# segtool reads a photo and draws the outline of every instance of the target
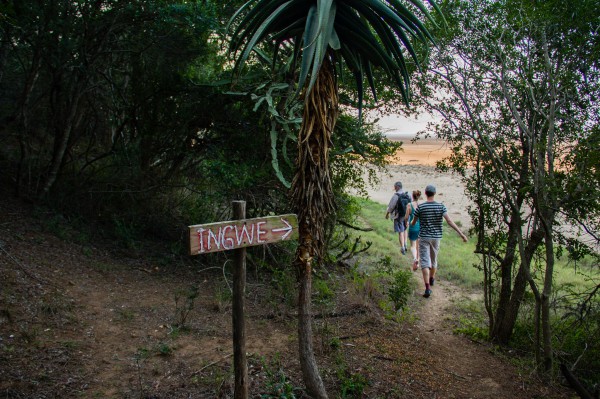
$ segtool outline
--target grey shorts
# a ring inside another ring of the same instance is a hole
[[[432,268],[436,269],[438,267],[437,262],[438,255],[440,244],[441,239],[427,238],[422,238],[422,236],[419,240],[419,260],[421,268]]]
[[[400,219],[395,219],[394,222],[394,232],[399,233],[405,232],[407,228],[407,224],[405,220],[404,219],[398,220]]]

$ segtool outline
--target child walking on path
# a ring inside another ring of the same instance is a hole
[[[435,284],[435,276],[438,265],[438,256],[440,244],[443,232],[443,220],[445,219],[450,227],[452,227],[466,243],[468,239],[450,218],[445,205],[435,201],[436,188],[432,185],[428,185],[425,189],[427,200],[416,208],[411,225],[413,226],[420,221],[419,244],[419,260],[425,285],[425,291],[423,295],[427,299],[432,293],[431,287]]]

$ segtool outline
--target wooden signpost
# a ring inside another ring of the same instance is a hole
[[[235,378],[234,399],[248,399],[248,383],[246,354],[244,313],[245,301],[246,259],[246,247],[272,243],[298,238],[298,224],[296,215],[290,214],[249,219],[245,219],[245,201],[233,201],[233,216],[235,220],[231,221],[189,226],[189,241],[190,255],[197,255],[226,250],[234,250],[235,263],[233,273],[232,324],[233,329],[234,369]]]
[[[190,242],[190,255],[196,255],[271,243],[298,238],[297,218],[295,214],[284,215],[213,223],[189,226]]]

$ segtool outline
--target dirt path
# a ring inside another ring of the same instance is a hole
[[[68,239],[77,231],[61,230],[63,239],[47,231],[47,220],[31,218],[30,208],[15,202],[0,201],[0,332],[0,398],[143,398],[166,399],[193,398],[208,399],[232,397],[232,359],[230,298],[221,272],[212,273],[184,258],[152,258],[141,252],[136,257],[127,256],[104,242],[80,244]],[[476,343],[452,332],[453,307],[467,295],[451,284],[440,269],[432,297],[423,299],[421,285],[414,293],[419,320],[389,320],[378,305],[378,293],[368,281],[338,287],[331,308],[321,309],[325,317],[315,319],[315,351],[322,375],[332,398],[344,391],[347,397],[411,399],[454,398],[542,398],[563,399],[571,396],[540,383],[492,353],[490,345]],[[288,388],[303,386],[297,352],[296,318],[293,305],[286,303],[285,291],[274,290],[272,281],[260,280],[250,268],[247,294],[247,345],[250,388],[254,398],[273,391],[279,383]],[[176,328],[177,312],[174,298],[193,284],[199,289],[184,329]],[[359,396],[351,394],[358,386],[364,389]]]
[[[467,292],[444,278],[444,272],[441,268],[431,298],[422,298],[424,288],[420,271],[413,273],[419,285],[414,294],[422,306],[417,312],[416,334],[420,349],[418,363],[429,364],[430,376],[426,383],[435,398],[516,398],[551,397],[555,392],[545,391],[543,385],[536,381],[534,376],[521,375],[520,371],[497,353],[493,354],[494,348],[489,344],[475,342],[466,337],[454,333],[457,303],[481,294]],[[419,188],[431,183],[435,184],[438,189],[437,200],[446,204],[453,220],[468,228],[471,223],[467,211],[468,201],[464,192],[464,187],[459,177],[449,173],[441,173],[436,170],[429,158],[434,154],[437,160],[442,159],[441,144],[437,142],[425,143],[440,147],[437,149],[427,147],[405,142],[404,151],[399,153],[386,173],[380,173],[380,184],[369,189],[369,198],[386,206],[393,191],[392,187],[395,181],[402,181],[405,189]],[[406,158],[407,154],[412,158],[408,163],[398,161]]]
[[[432,369],[436,382],[431,384],[443,391],[452,393],[447,396],[438,397],[472,398],[502,398],[506,397],[521,398],[531,398],[541,394],[538,390],[530,390],[515,367],[491,353],[491,345],[477,343],[464,336],[453,333],[452,328],[453,309],[458,301],[465,299],[469,295],[449,281],[438,278],[433,289],[433,294],[427,299],[423,298],[423,305],[419,314],[420,319],[417,323],[420,338],[425,344],[426,349],[425,356],[437,358]],[[416,294],[421,295],[423,291],[419,290]],[[420,273],[415,275],[420,280]]]

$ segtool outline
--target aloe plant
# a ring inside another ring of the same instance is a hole
[[[248,0],[233,16],[230,21],[232,36],[230,47],[236,58],[236,69],[238,73],[261,43],[273,53],[273,62],[277,62],[280,49],[292,47],[295,56],[291,65],[299,69],[296,92],[304,101],[303,121],[298,136],[298,156],[291,191],[292,201],[299,220],[299,244],[294,265],[299,273],[299,346],[301,367],[308,393],[315,398],[327,398],[313,355],[310,302],[312,262],[321,258],[324,244],[324,224],[334,208],[329,166],[329,149],[338,114],[338,79],[344,67],[351,71],[357,85],[359,111],[362,106],[365,79],[377,101],[373,70],[380,69],[389,80],[389,84],[398,88],[405,102],[410,100],[408,63],[412,60],[418,67],[419,61],[412,43],[416,40],[427,46],[435,41],[419,17],[435,22],[427,6],[418,0],[264,0]],[[439,12],[437,5],[431,1],[431,6]]]

